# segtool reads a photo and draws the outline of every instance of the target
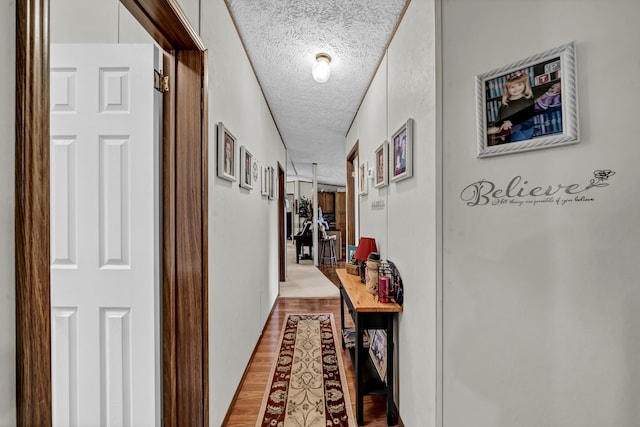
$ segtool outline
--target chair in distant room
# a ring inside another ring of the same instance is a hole
[[[321,238],[319,243],[320,243],[319,253],[320,255],[320,264],[322,265],[326,264],[328,259],[330,266],[337,265],[337,260],[335,250],[335,242],[337,239],[337,235],[328,235],[324,226],[320,225],[319,229]]]

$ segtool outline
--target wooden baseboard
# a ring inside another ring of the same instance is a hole
[[[221,425],[226,425],[231,415],[232,408],[234,407],[241,389],[244,382],[249,369],[250,364],[253,359],[264,334],[268,322],[271,317],[276,306],[278,302],[278,298],[276,298],[273,304],[269,314],[266,320],[259,338],[256,343],[246,367],[232,399],[229,405],[224,419]]]

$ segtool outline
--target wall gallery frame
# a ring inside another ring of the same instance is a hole
[[[412,177],[413,173],[412,167],[413,149],[413,136],[414,120],[410,118],[392,135],[391,150],[391,159],[390,182],[396,182]]]
[[[374,184],[374,188],[380,188],[388,185],[388,142],[384,141],[374,152],[375,165]]]
[[[253,164],[253,156],[244,146],[240,146],[240,187],[250,190],[253,188],[252,170]]]
[[[368,194],[368,162],[366,161],[360,164],[359,166],[358,181],[359,195],[364,195]]]
[[[270,181],[269,168],[263,165],[261,167],[261,195],[264,196],[269,196],[269,185]]]
[[[236,181],[235,173],[236,167],[235,160],[236,156],[235,156],[237,141],[231,132],[226,129],[223,123],[219,122],[217,125],[217,134],[218,156],[217,173],[218,177],[231,181]]]
[[[271,166],[269,166],[269,199],[273,200],[277,199],[277,177],[275,172],[275,168]]]
[[[478,126],[477,135],[478,157],[486,157],[517,152],[560,146],[579,142],[575,48],[575,44],[572,42],[477,76],[476,77],[477,119]]]

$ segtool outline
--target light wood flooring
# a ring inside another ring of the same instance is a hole
[[[279,337],[286,313],[333,313],[337,331],[341,331],[340,316],[340,298],[279,298],[276,302],[257,347],[246,371],[244,379],[240,385],[235,400],[229,410],[223,426],[232,427],[251,427],[255,426],[270,372],[278,351]],[[386,409],[385,398],[380,396],[364,396],[364,422],[366,426],[377,427],[386,426]],[[341,349],[346,370],[349,393],[351,397],[353,412],[355,416],[355,389],[352,363],[349,353]],[[320,269],[334,284],[339,283],[334,270],[328,266]],[[345,309],[345,326],[353,326],[353,323]]]

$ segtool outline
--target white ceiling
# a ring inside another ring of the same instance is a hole
[[[287,177],[312,180],[312,163],[317,163],[318,182],[346,186],[345,169],[345,137],[404,8],[407,0],[226,0],[288,152]],[[325,84],[313,81],[311,70],[318,52],[331,55],[331,77]]]

